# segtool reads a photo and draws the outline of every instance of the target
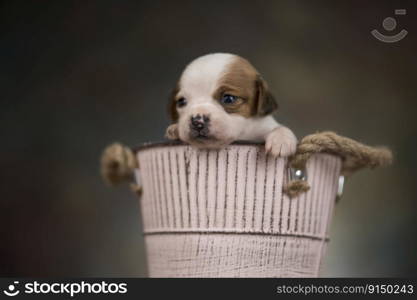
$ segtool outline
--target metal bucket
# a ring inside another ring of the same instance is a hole
[[[317,277],[328,240],[329,225],[332,217],[342,160],[338,157],[326,154],[317,154],[310,158],[306,166],[307,181],[311,187],[309,191],[294,198],[290,198],[282,192],[284,185],[288,182],[290,174],[286,158],[276,158],[265,154],[263,146],[255,144],[234,144],[220,150],[198,150],[187,145],[166,143],[149,145],[140,148],[136,153],[140,168],[135,174],[138,181],[144,187],[140,203],[145,238],[149,277]]]

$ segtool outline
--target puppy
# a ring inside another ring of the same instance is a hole
[[[245,59],[236,55],[223,53],[216,53],[200,57],[190,63],[183,72],[171,97],[169,107],[170,114],[174,123],[167,128],[166,135],[169,139],[179,139],[196,147],[203,148],[220,148],[238,140],[245,140],[259,142],[265,142],[266,151],[276,157],[282,157],[289,156],[295,153],[297,141],[292,131],[276,122],[272,114],[278,107],[265,82],[254,67]],[[102,175],[107,182],[114,185],[127,180],[133,176],[134,164],[134,155],[131,149],[118,143],[107,147],[102,156],[101,165]],[[137,187],[134,192],[138,192]]]
[[[296,152],[297,139],[291,130],[279,124],[272,115],[278,106],[267,85],[258,72],[247,60],[237,55],[224,53],[216,53],[199,57],[190,63],[184,70],[170,99],[169,109],[173,124],[167,128],[166,137],[170,139],[179,139],[198,148],[220,148],[238,140],[244,140],[258,142],[265,142],[265,151],[276,157],[283,157],[292,155]]]

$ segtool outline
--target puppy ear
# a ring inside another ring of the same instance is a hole
[[[259,75],[258,75],[255,82],[256,90],[255,109],[256,113],[255,114],[259,116],[264,116],[272,113],[273,112],[278,109],[278,105],[275,99],[271,93],[269,91],[267,84],[263,78]]]
[[[168,112],[173,123],[176,123],[178,120],[178,114],[176,104],[176,95],[178,94],[179,90],[179,84],[177,83],[175,87],[172,91],[169,98],[168,108]]]

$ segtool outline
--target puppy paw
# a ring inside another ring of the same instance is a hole
[[[135,156],[133,152],[129,148],[118,143],[114,143],[106,148],[103,153],[101,159],[101,172],[102,176],[106,182],[112,185],[115,185],[128,180],[132,178],[134,168],[137,168],[137,164]]]
[[[171,124],[166,130],[165,137],[171,140],[177,140],[179,139],[178,124]]]
[[[296,151],[297,144],[297,140],[295,136],[291,130],[287,128],[282,126],[275,129],[268,134],[266,138],[265,144],[265,148],[266,152],[276,157],[285,157],[293,155]]]

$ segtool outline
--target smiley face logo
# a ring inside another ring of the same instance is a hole
[[[16,285],[19,284],[19,281],[14,281],[14,283],[9,285],[7,289],[3,291],[5,295],[13,297],[14,296],[18,295],[20,292],[20,291],[16,289]]]
[[[407,30],[403,29],[401,31],[394,35],[385,35],[381,33],[376,29],[375,29],[371,31],[372,35],[379,40],[386,43],[393,43],[397,42],[401,40],[408,34]],[[388,17],[383,20],[382,27],[388,32],[393,31],[397,26],[397,22],[394,18],[390,17]],[[404,9],[396,9],[395,12],[396,15],[404,15],[406,14],[406,10]]]

